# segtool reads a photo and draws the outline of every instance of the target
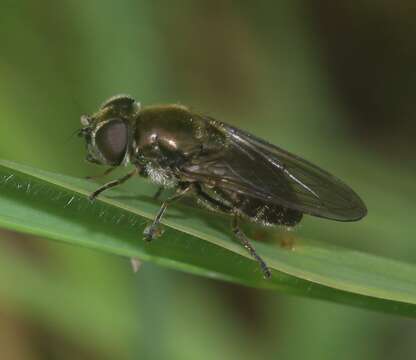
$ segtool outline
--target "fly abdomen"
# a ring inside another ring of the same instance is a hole
[[[237,205],[236,207],[242,216],[253,222],[258,223],[264,226],[268,226],[283,225],[293,227],[301,221],[303,214],[295,210],[286,208],[272,203],[266,203],[256,198],[244,196],[241,201]]]
[[[198,189],[197,194],[200,204],[212,210],[230,214],[237,214],[255,223],[265,226],[283,225],[293,227],[301,221],[303,214],[295,210],[290,209],[271,203],[267,203],[259,199],[220,188],[216,187],[210,188],[197,184]]]

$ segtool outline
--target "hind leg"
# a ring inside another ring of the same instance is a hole
[[[231,224],[233,233],[249,253],[259,264],[263,273],[263,276],[267,279],[271,277],[271,271],[266,264],[264,260],[260,257],[251,243],[240,227],[239,224],[239,217],[238,213],[241,213],[238,203],[234,203],[236,199],[233,195],[221,189],[203,189],[200,184],[195,184],[195,195],[201,202],[201,204],[211,210],[221,212],[232,216],[232,224]]]
[[[271,276],[271,271],[263,259],[259,256],[247,237],[241,229],[239,225],[239,220],[238,215],[234,215],[232,221],[232,230],[235,235],[241,243],[246,249],[250,254],[259,264],[263,273],[264,278],[269,279]]]

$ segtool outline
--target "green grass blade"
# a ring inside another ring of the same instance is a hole
[[[0,226],[11,229],[73,244],[89,247],[120,255],[157,263],[171,268],[260,288],[277,289],[288,293],[324,299],[375,310],[411,316],[416,315],[416,267],[403,263],[359,252],[331,246],[306,239],[297,239],[295,251],[255,242],[257,249],[273,270],[272,280],[264,280],[257,265],[240,245],[232,239],[227,220],[200,210],[182,205],[171,207],[165,220],[166,230],[164,235],[150,244],[141,241],[141,235],[148,220],[152,219],[158,208],[158,202],[152,200],[151,196],[155,189],[139,179],[131,180],[129,184],[109,192],[94,203],[90,203],[85,196],[98,186],[85,180],[46,172],[10,162],[0,161]]]

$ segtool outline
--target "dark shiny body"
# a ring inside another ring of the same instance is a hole
[[[132,156],[138,164],[144,167],[143,175],[148,176],[157,185],[168,187],[172,184],[194,182],[197,186],[194,194],[198,199],[200,204],[212,210],[228,213],[237,213],[250,220],[265,225],[271,225],[280,224],[294,226],[302,217],[302,213],[250,196],[248,192],[242,193],[223,188],[221,184],[217,184],[210,176],[214,175],[222,177],[226,174],[219,169],[213,174],[204,175],[199,165],[201,160],[212,161],[226,152],[229,145],[228,135],[220,122],[203,117],[177,105],[169,105],[144,108],[137,119],[135,137],[138,151]],[[169,180],[160,176],[160,172],[169,176]]]
[[[345,184],[327,172],[302,159],[241,130],[178,105],[164,105],[142,108],[129,96],[118,96],[107,101],[95,115],[82,117],[83,128],[80,132],[86,139],[88,152],[87,159],[96,163],[113,166],[134,164],[136,170],[117,181],[108,183],[94,193],[92,198],[107,188],[118,185],[137,173],[163,188],[176,188],[176,195],[164,202],[152,225],[145,232],[145,238],[149,241],[159,234],[158,227],[168,203],[186,194],[194,196],[201,205],[211,210],[233,215],[233,231],[254,258],[259,261],[266,277],[270,277],[270,271],[243,234],[238,225],[238,219],[245,219],[266,226],[280,225],[293,226],[300,221],[304,213],[340,221],[355,221],[366,215],[366,207],[359,197]]]

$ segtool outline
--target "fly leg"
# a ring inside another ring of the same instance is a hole
[[[216,199],[211,196],[205,192],[203,190],[199,184],[195,182],[195,188],[196,194],[198,198],[206,203],[212,210],[216,210],[228,214],[233,215],[232,224],[232,230],[235,235],[242,244],[247,250],[250,254],[260,265],[264,277],[267,279],[271,277],[271,271],[268,267],[264,261],[257,253],[255,249],[251,244],[246,236],[239,226],[239,218],[237,214],[233,214],[233,210],[227,202]]]
[[[94,201],[97,196],[104,191],[119,185],[123,183],[138,173],[138,169],[136,167],[133,171],[127,174],[121,178],[116,180],[111,181],[105,184],[93,192],[89,197],[89,201]]]
[[[161,227],[160,222],[169,204],[176,200],[180,199],[184,195],[192,188],[191,184],[187,184],[186,187],[181,188],[177,189],[176,193],[169,198],[163,202],[159,210],[152,223],[146,227],[143,233],[145,241],[150,241],[162,235],[163,231]]]
[[[269,279],[271,276],[271,271],[264,261],[257,253],[255,249],[251,244],[249,240],[241,229],[239,225],[239,220],[238,215],[234,215],[232,222],[232,230],[235,235],[250,254],[259,264],[263,273],[264,278]]]
[[[115,167],[111,167],[109,168],[103,173],[98,175],[86,176],[85,179],[90,180],[97,179],[103,177],[104,177],[109,174],[114,170],[117,168]]]
[[[158,188],[157,192],[153,195],[153,199],[156,200],[158,200],[164,189],[162,186]]]

